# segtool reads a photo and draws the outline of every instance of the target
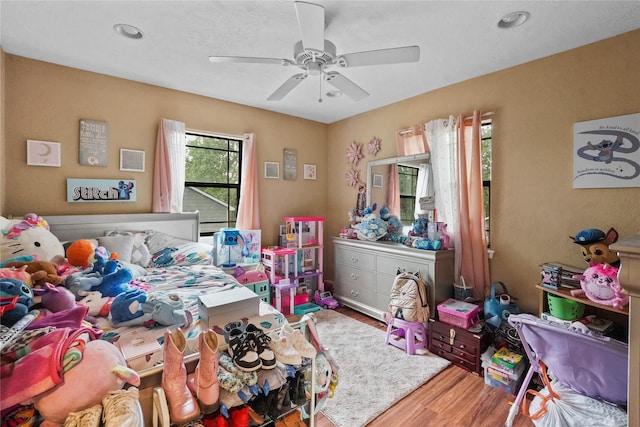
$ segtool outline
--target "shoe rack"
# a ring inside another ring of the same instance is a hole
[[[316,390],[316,381],[311,381],[311,398],[307,400],[304,404],[283,411],[276,420],[273,420],[267,417],[263,426],[272,426],[278,420],[284,418],[290,419],[291,415],[296,411],[300,412],[300,422],[311,427],[315,427],[315,416],[319,409],[317,406],[317,398],[319,391]],[[158,386],[153,388],[153,404],[151,420],[153,427],[172,427],[168,403],[166,395],[162,387]],[[305,339],[312,344],[311,334],[310,330],[315,329],[315,321],[312,316],[306,315],[298,322],[290,324],[294,328],[303,331]],[[310,373],[316,373],[316,357],[311,358]],[[144,426],[149,426],[148,419]],[[303,408],[308,407],[308,413]]]

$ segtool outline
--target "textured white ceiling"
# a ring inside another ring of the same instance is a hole
[[[371,94],[357,103],[345,96],[318,101],[319,96],[333,89],[317,76],[308,78],[281,101],[267,101],[267,97],[298,69],[276,65],[209,63],[209,55],[225,55],[292,59],[294,43],[301,40],[293,1],[17,1],[1,0],[0,5],[0,42],[7,53],[234,102],[322,122],[329,123],[458,82],[537,59],[640,28],[640,1],[313,1],[326,7],[325,37],[336,45],[339,54],[411,45],[421,47],[420,62],[344,69],[340,72]],[[528,23],[511,30],[498,29],[497,22],[504,14],[524,9],[532,15]],[[117,22],[133,25],[144,31],[145,37],[138,42],[118,36],[112,28]]]

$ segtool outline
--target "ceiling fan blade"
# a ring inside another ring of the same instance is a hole
[[[303,48],[307,50],[311,49],[320,52],[324,52],[325,18],[325,10],[323,6],[306,2],[296,1],[294,4],[295,6],[297,18],[302,39]]]
[[[209,61],[213,63],[256,63],[263,64],[286,65],[292,65],[293,63],[291,60],[285,59],[255,57],[222,56],[210,56]]]
[[[342,55],[335,60],[340,67],[353,67],[375,65],[400,63],[417,62],[420,58],[420,50],[419,46],[409,46],[403,47],[385,49],[359,52]]]
[[[274,92],[266,99],[269,101],[277,101],[281,100],[292,90],[307,77],[307,73],[300,73],[292,76]]]
[[[354,100],[357,101],[361,100],[369,96],[369,93],[364,90],[347,78],[341,74],[334,71],[325,73],[325,80],[330,84],[343,93]]]

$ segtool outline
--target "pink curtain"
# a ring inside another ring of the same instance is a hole
[[[236,226],[240,229],[247,230],[255,230],[260,229],[259,202],[258,179],[258,167],[255,138],[255,134],[248,133],[243,135],[242,160],[242,173],[239,204],[238,209]]]
[[[472,118],[465,121],[463,116],[459,116],[457,122],[457,135],[458,143],[457,148],[458,196],[460,245],[456,247],[456,251],[461,251],[461,269],[460,273],[466,281],[474,284],[474,297],[483,299],[490,287],[490,280],[486,238],[484,223],[485,216],[483,198],[481,155],[481,115],[480,111],[474,111]]]
[[[398,167],[395,163],[389,166],[389,186],[386,203],[389,210],[391,214],[400,217],[401,212],[400,209],[400,194],[398,172]]]
[[[422,126],[413,126],[396,132],[396,155],[401,156],[412,155],[424,153],[429,151],[429,147],[426,139],[423,133]]]
[[[182,212],[185,177],[186,154],[185,149],[185,123],[162,118],[159,123],[157,137],[155,156],[152,203],[152,211],[158,213],[178,213]]]

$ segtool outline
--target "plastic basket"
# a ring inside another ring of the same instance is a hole
[[[573,300],[561,297],[548,293],[548,297],[549,313],[553,316],[563,320],[575,320],[583,317],[585,306],[584,304]]]

